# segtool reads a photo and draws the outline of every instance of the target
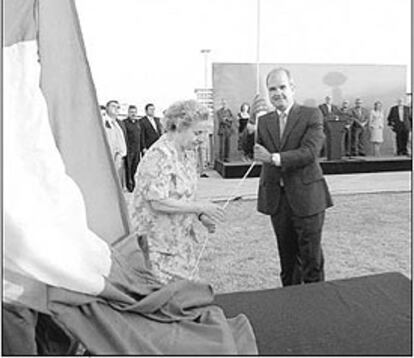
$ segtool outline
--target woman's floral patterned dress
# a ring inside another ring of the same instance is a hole
[[[150,201],[155,200],[171,199],[182,200],[194,200],[195,196],[197,180],[196,159],[193,151],[185,151],[184,160],[180,160],[176,149],[165,134],[146,152],[139,165],[136,177],[136,186],[133,199],[130,203],[131,220],[133,227],[143,238],[140,243],[146,257],[148,266],[161,282],[166,283],[179,279],[198,279],[198,272],[192,273],[196,263],[196,259],[193,244],[196,239],[193,225],[197,219],[196,214],[170,214],[153,210]]]

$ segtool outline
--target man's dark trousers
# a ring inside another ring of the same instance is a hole
[[[409,132],[405,127],[401,126],[397,129],[396,134],[396,135],[397,155],[405,155],[408,153],[407,146],[409,136]]]
[[[220,151],[219,156],[221,160],[227,161],[229,160],[230,146],[230,135],[223,134],[219,136],[220,138]]]
[[[127,189],[131,192],[134,190],[135,186],[135,175],[140,159],[140,153],[141,152],[137,151],[136,152],[128,153],[126,157],[126,161],[125,165],[126,171],[126,183]]]
[[[321,245],[321,237],[323,224],[325,215],[325,211],[308,217],[299,217],[294,215],[287,199],[285,192],[282,188],[278,211],[271,218],[272,224],[276,235],[281,265],[281,280],[283,286],[295,285],[297,284],[324,281],[324,260]]]

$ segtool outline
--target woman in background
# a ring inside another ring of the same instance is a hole
[[[240,123],[239,132],[242,125],[240,137],[240,148],[243,152],[242,161],[251,161],[253,158],[253,152],[255,133],[255,123],[254,119],[250,115],[250,108],[249,104],[245,103],[241,107],[241,111],[239,114],[239,118],[243,117],[243,123],[240,118]]]
[[[382,104],[380,101],[376,101],[373,108],[370,113],[369,123],[370,135],[370,142],[372,143],[374,156],[379,157],[380,155],[380,146],[383,141],[384,118],[384,114],[382,110]]]
[[[243,103],[240,108],[240,112],[237,114],[238,122],[238,130],[239,134],[238,143],[238,150],[243,150],[244,132],[249,119],[250,119],[250,107],[248,103]]]
[[[240,111],[237,116],[238,116],[239,124],[239,134],[241,134],[245,128],[249,119],[250,119],[250,107],[248,103],[243,103],[241,106]]]
[[[165,112],[166,133],[148,150],[140,163],[136,176],[136,188],[130,209],[132,226],[141,237],[140,245],[146,258],[149,268],[158,279],[165,284],[180,279],[198,279],[198,274],[193,244],[196,239],[193,225],[198,219],[210,232],[214,232],[216,223],[223,220],[224,211],[221,207],[208,201],[195,200],[196,186],[198,177],[197,172],[196,148],[200,143],[208,117],[208,109],[194,100],[175,102]]]

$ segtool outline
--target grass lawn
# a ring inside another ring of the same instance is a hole
[[[393,271],[398,271],[411,278],[411,212],[410,201],[411,193],[380,193],[376,194],[341,195],[333,197],[335,206],[327,210],[322,241],[324,251],[326,280],[330,280]],[[280,270],[276,243],[269,217],[257,213],[255,200],[232,202],[228,207],[227,223],[220,226],[215,234],[211,235],[200,264],[200,276],[212,284],[216,293],[264,289],[282,286],[279,277]],[[202,229],[197,227],[197,231],[201,233]],[[204,239],[204,233],[199,239]]]

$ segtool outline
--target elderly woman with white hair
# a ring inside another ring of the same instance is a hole
[[[208,201],[200,201],[195,198],[197,179],[197,163],[195,150],[200,143],[208,117],[208,109],[194,100],[178,101],[172,105],[165,111],[166,127],[167,131],[154,143],[140,162],[136,176],[136,188],[130,210],[132,224],[141,236],[140,245],[143,251],[150,269],[161,282],[167,283],[180,279],[198,279],[198,271],[195,267],[196,259],[193,244],[195,237],[194,224],[197,219],[207,228],[209,232],[214,232],[216,223],[223,220],[224,212],[221,207]]]

